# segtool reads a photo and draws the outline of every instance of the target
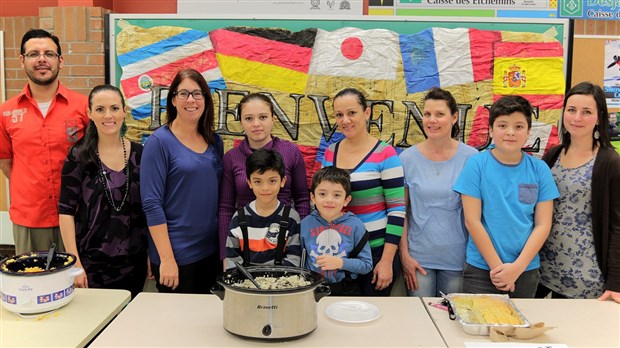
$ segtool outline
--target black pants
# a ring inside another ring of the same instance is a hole
[[[543,285],[539,284],[536,291],[535,298],[544,298],[548,295],[551,294],[551,298],[558,299],[566,299],[567,297],[548,288]]]
[[[330,287],[330,296],[361,296],[361,289],[359,279],[344,278],[344,280],[336,283],[332,283],[328,284]]]
[[[160,293],[182,293],[205,294],[211,294],[210,290],[212,286],[216,284],[216,278],[222,271],[222,264],[217,253],[198,261],[187,265],[178,266],[179,272],[179,285],[175,290],[160,283],[160,278],[159,265],[151,263],[152,272],[156,281],[156,287]]]
[[[377,285],[372,283],[373,271],[372,271],[365,275],[361,275],[359,278],[360,280],[361,292],[362,296],[374,296],[387,297],[391,295],[391,291],[399,271],[399,259],[398,255],[395,255],[392,265],[393,275],[392,281],[388,287],[382,290],[376,290],[375,287]],[[374,268],[380,260],[383,252],[384,247],[379,247],[371,250],[373,261],[373,270]]]
[[[146,278],[146,262],[144,262],[144,267],[138,267],[130,274],[125,277],[121,280],[117,282],[106,284],[105,288],[112,289],[122,289],[127,290],[131,292],[131,299],[135,298],[143,289],[145,284]]]

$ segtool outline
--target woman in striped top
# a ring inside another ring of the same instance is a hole
[[[370,235],[370,243],[373,259],[373,272],[361,278],[362,296],[389,296],[392,288],[395,271],[394,259],[403,230],[405,211],[404,188],[404,175],[400,160],[396,151],[392,146],[372,136],[367,129],[371,111],[367,105],[365,96],[358,89],[348,88],[337,93],[334,98],[333,105],[337,126],[345,137],[342,141],[331,145],[326,149],[322,166],[333,166],[348,170],[351,176],[352,200],[346,209],[357,215],[364,223]]]

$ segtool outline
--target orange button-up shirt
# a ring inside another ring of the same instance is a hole
[[[86,112],[88,103],[86,96],[70,90],[59,83],[58,90],[50,105],[47,115],[43,117],[36,102],[33,98],[27,84],[19,95],[9,100],[0,106],[0,159],[12,159],[12,167],[9,180],[10,188],[10,206],[9,213],[13,223],[31,228],[44,228],[58,226],[58,205],[60,190],[61,171],[69,149],[83,134],[89,120]]]

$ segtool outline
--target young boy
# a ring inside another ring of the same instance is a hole
[[[257,198],[236,212],[231,221],[226,244],[226,251],[225,268],[230,269],[235,267],[234,261],[247,265],[282,265],[299,267],[301,251],[299,235],[299,226],[300,218],[297,212],[288,206],[283,205],[277,198],[279,191],[285,184],[286,180],[284,163],[280,154],[272,150],[259,149],[253,152],[246,160],[246,170],[247,182]]]
[[[368,241],[369,236],[362,221],[351,212],[343,213],[342,209],[351,201],[351,189],[349,173],[345,170],[330,166],[321,169],[314,174],[311,187],[310,197],[316,209],[301,222],[301,243],[308,253],[305,267],[309,269],[323,274],[331,289],[331,295],[337,296],[348,295],[361,295],[361,289],[357,279],[359,275],[368,274],[372,269],[372,259],[370,247]]]
[[[496,101],[491,107],[489,120],[490,134],[496,146],[490,150],[470,157],[454,186],[454,190],[461,194],[466,226],[470,234],[466,254],[466,263],[463,275],[462,291],[466,293],[507,293],[512,297],[532,298],[535,294],[539,278],[539,250],[547,239],[551,226],[554,198],[560,196],[550,171],[543,161],[526,154],[521,150],[528,138],[531,126],[532,107],[527,100],[519,96],[505,96]]]

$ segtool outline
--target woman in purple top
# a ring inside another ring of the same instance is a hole
[[[269,98],[259,93],[253,93],[244,97],[239,103],[237,109],[237,114],[240,118],[241,125],[246,135],[244,140],[236,147],[227,152],[223,159],[223,173],[220,194],[219,213],[220,256],[223,260],[225,256],[225,244],[230,222],[235,211],[256,199],[247,182],[245,165],[246,159],[254,150],[262,148],[279,152],[283,157],[285,164],[285,172],[287,179],[285,185],[278,194],[278,199],[284,204],[294,203],[294,209],[299,213],[301,220],[310,213],[309,195],[307,183],[305,163],[298,147],[294,144],[271,135],[274,122],[274,107]]]
[[[124,130],[125,102],[119,89],[110,85],[102,85],[94,88],[89,95],[88,113],[90,120],[85,136],[71,149],[63,166],[59,207],[59,217],[61,233],[66,250],[77,257],[76,267],[85,269],[85,273],[75,278],[74,283],[76,287],[117,288],[129,290],[134,298],[142,289],[146,278],[147,260],[146,220],[142,208],[139,186],[142,149],[140,144],[132,143],[123,137]]]

